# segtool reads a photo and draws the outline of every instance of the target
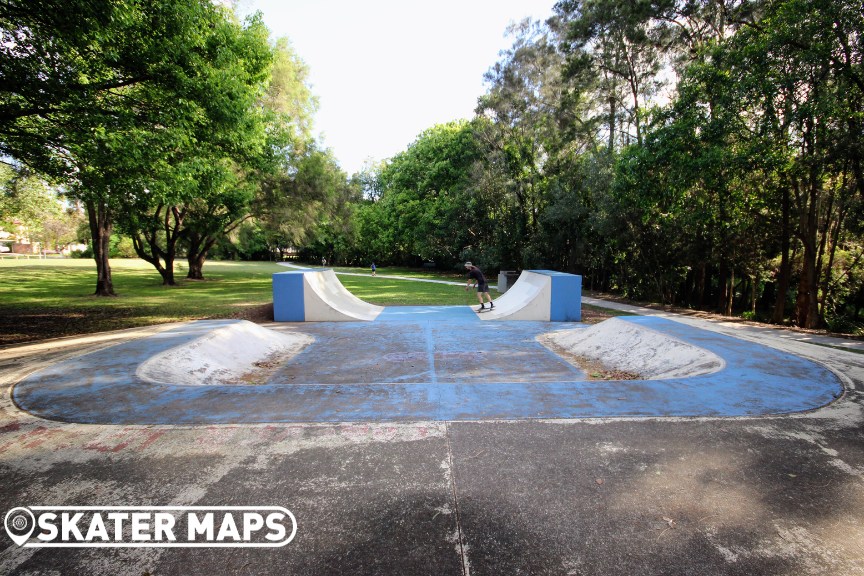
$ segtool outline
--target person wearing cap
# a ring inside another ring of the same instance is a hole
[[[478,312],[486,309],[483,297],[485,295],[489,304],[489,310],[494,309],[494,305],[490,295],[487,281],[481,270],[470,262],[466,262],[465,267],[468,271],[468,282],[465,288],[466,292],[472,285],[472,281],[476,285],[477,291],[477,295],[480,305]]]

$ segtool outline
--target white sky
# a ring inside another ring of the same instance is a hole
[[[238,0],[240,15],[260,10],[274,37],[288,37],[298,55],[309,67],[312,91],[319,99],[319,110],[315,118],[315,131],[322,135],[323,144],[332,149],[341,166],[349,175],[359,170],[367,159],[384,160],[405,149],[421,132],[434,125],[472,116],[478,97],[485,93],[483,74],[498,61],[498,52],[511,46],[513,40],[504,36],[507,25],[527,17],[544,20],[551,16],[555,0],[438,0],[434,2],[409,0]]]

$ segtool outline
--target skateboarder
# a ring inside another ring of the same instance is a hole
[[[479,312],[486,310],[485,304],[482,296],[485,295],[489,304],[489,310],[492,310],[494,307],[486,279],[481,270],[470,262],[466,262],[465,267],[468,271],[468,282],[465,288],[466,292],[472,285],[472,280],[477,288],[477,296],[481,306],[477,311]]]

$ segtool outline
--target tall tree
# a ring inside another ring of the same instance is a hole
[[[608,140],[610,148],[617,142],[627,144],[632,140],[641,144],[646,103],[656,92],[660,83],[659,73],[663,64],[661,51],[669,42],[668,27],[652,25],[657,11],[655,4],[650,2],[621,2],[614,0],[562,0],[555,5],[556,13],[564,25],[564,34],[560,44],[568,59],[567,75],[571,77],[595,77],[598,107],[606,105]]]
[[[478,99],[477,114],[491,121],[476,123],[476,133],[484,154],[477,185],[491,207],[496,210],[495,217],[499,227],[499,243],[502,247],[500,265],[511,267],[536,266],[538,255],[537,244],[540,233],[540,217],[546,206],[547,177],[545,164],[562,149],[561,138],[563,131],[576,134],[569,126],[580,122],[578,93],[568,91],[562,83],[563,60],[556,47],[556,30],[545,24],[526,20],[508,30],[514,41],[513,45],[487,73],[488,92]]]
[[[214,144],[227,146],[236,141],[234,130],[248,122],[248,77],[266,73],[267,57],[262,61],[255,52],[243,58],[249,73],[231,76],[237,69],[236,52],[231,49],[240,29],[225,10],[205,0],[111,0],[58,2],[54,0],[11,0],[0,4],[3,64],[0,97],[0,150],[41,172],[68,182],[69,193],[83,201],[89,216],[97,269],[97,295],[114,294],[107,247],[118,213],[131,206],[139,206],[151,189],[153,173],[164,173],[164,168],[177,162],[178,151],[195,147],[196,129],[202,124],[218,125]],[[253,21],[249,29],[263,27]]]
[[[417,263],[433,260],[445,266],[451,265],[463,258],[465,246],[476,246],[476,236],[482,226],[490,207],[478,203],[470,184],[471,169],[480,156],[472,125],[464,120],[432,127],[424,132],[403,152],[396,155],[380,173],[381,198],[373,205],[378,217],[378,227],[390,230],[389,237],[393,243],[392,257],[403,263]]]

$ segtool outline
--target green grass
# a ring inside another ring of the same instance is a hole
[[[88,259],[13,260],[0,258],[0,346],[61,336],[142,326],[177,321],[208,318],[244,317],[263,319],[262,310],[272,303],[272,273],[287,271],[285,267],[270,262],[207,262],[204,268],[205,281],[185,281],[185,261],[175,267],[179,286],[163,287],[157,271],[143,260],[112,260],[112,275],[117,296],[112,298],[95,297],[95,263]],[[359,297],[378,304],[399,305],[467,304],[476,302],[476,297],[459,287],[370,277],[340,276],[340,280]],[[434,272],[403,269],[382,269],[378,274],[394,274],[427,278],[443,278]],[[368,274],[369,269],[354,269]]]
[[[340,275],[339,279],[348,290],[361,299],[377,305],[464,305],[477,303],[476,291],[465,291],[463,286],[456,286],[434,283],[397,280],[387,278],[366,276],[352,276]]]
[[[230,314],[245,306],[263,303],[270,299],[271,274],[286,270],[272,263],[212,262],[205,264],[205,281],[188,281],[184,279],[185,267],[177,269],[178,287],[163,287],[161,278],[152,266],[140,260],[115,260],[111,262],[114,287],[118,294],[117,298],[99,298],[92,296],[95,286],[95,264],[89,259],[54,260],[0,261],[0,307],[7,309],[53,309],[86,310],[95,306],[116,310],[132,307],[140,308],[145,317],[164,320],[186,315],[215,314]]]
[[[378,267],[376,271],[378,276],[397,276],[421,279],[447,280],[456,281],[464,281],[466,277],[466,273],[460,273],[454,270],[444,271],[397,267]],[[371,268],[345,267],[333,267],[334,272],[348,272],[366,274],[371,274]],[[495,282],[496,279],[489,279]]]

